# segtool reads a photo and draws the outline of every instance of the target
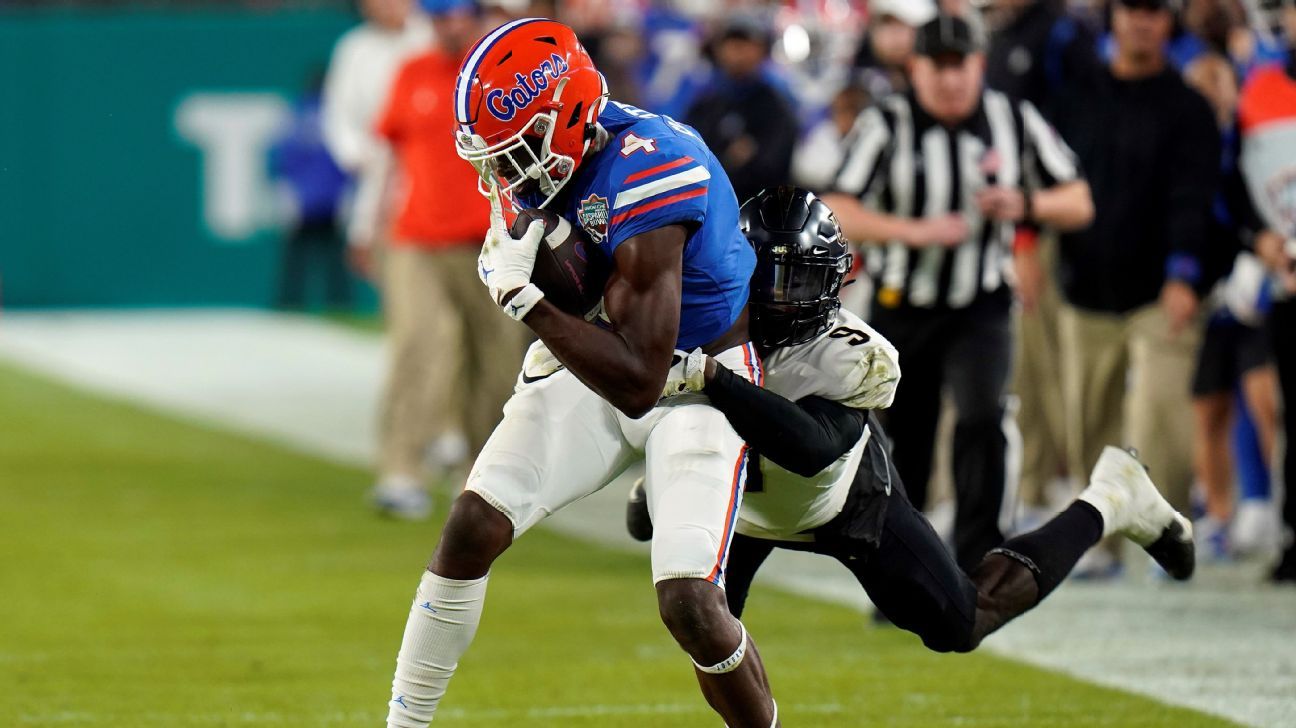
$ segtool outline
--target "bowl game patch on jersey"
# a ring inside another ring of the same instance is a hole
[[[609,217],[608,200],[595,194],[591,194],[581,201],[577,209],[577,216],[579,225],[586,233],[592,242],[596,244],[601,243],[606,236]]]

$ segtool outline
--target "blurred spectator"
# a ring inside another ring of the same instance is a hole
[[[641,66],[647,51],[643,13],[636,3],[596,0],[592,2],[567,2],[563,4],[561,16],[545,11],[544,3],[533,3],[528,15],[556,18],[572,27],[604,76],[610,92],[610,97],[631,105],[643,107],[644,103],[639,87]]]
[[[423,5],[432,17],[437,45],[402,65],[377,125],[378,133],[391,147],[399,180],[395,219],[383,267],[383,291],[391,359],[382,412],[378,483],[372,496],[380,510],[399,517],[423,518],[432,504],[422,482],[430,444],[455,432],[464,432],[470,453],[476,453],[497,422],[521,358],[524,329],[510,320],[481,290],[476,271],[477,256],[488,221],[488,204],[478,192],[476,172],[456,155],[454,143],[453,87],[463,56],[483,31],[473,0],[424,0]],[[373,225],[379,216],[368,212],[357,217]]]
[[[886,421],[893,437],[895,464],[915,505],[924,508],[943,389],[949,388],[957,414],[953,446],[953,464],[956,505],[954,541],[957,561],[968,570],[1003,539],[997,527],[1006,479],[1005,388],[1011,357],[1010,310],[1012,297],[1004,274],[1016,223],[1037,222],[1067,229],[1085,225],[1093,214],[1088,189],[1069,150],[1030,104],[1010,102],[1003,94],[982,87],[985,57],[973,28],[959,17],[941,16],[919,28],[911,70],[912,93],[892,96],[864,112],[851,133],[850,150],[834,185],[842,193],[826,196],[849,238],[874,244],[870,254],[875,290],[870,322],[905,354],[904,378]],[[1027,177],[1041,182],[1028,192],[1023,186]]]
[[[344,33],[335,46],[323,90],[323,129],[325,142],[337,163],[346,171],[356,176],[355,205],[381,209],[381,201],[372,199],[383,188],[387,167],[383,162],[383,145],[373,132],[375,120],[384,103],[397,70],[408,57],[429,47],[432,40],[432,31],[425,18],[413,8],[413,0],[360,0],[359,5],[366,22]],[[369,238],[375,227],[372,222],[352,213],[353,223],[348,231],[352,261],[358,272],[372,279],[376,275],[372,253],[379,241]]]
[[[735,193],[740,201],[748,199],[764,188],[785,184],[788,180],[793,149],[799,132],[796,113],[784,95],[764,77],[762,71],[769,59],[771,38],[768,29],[761,20],[747,16],[738,16],[729,20],[714,42],[713,51],[718,74],[708,89],[693,102],[684,120],[696,129],[719,159],[733,184]]]
[[[1214,109],[1223,140],[1220,164],[1221,184],[1216,194],[1208,230],[1210,253],[1204,262],[1208,270],[1232,271],[1207,301],[1208,317],[1192,385],[1196,431],[1194,471],[1205,497],[1206,515],[1197,521],[1194,531],[1204,556],[1219,559],[1231,557],[1230,526],[1234,513],[1234,472],[1230,450],[1233,418],[1251,419],[1256,437],[1237,439],[1240,492],[1267,498],[1269,470],[1276,442],[1277,416],[1277,383],[1268,340],[1263,327],[1267,299],[1263,267],[1251,253],[1243,251],[1245,233],[1259,228],[1237,166],[1239,150],[1234,120],[1237,110],[1238,86],[1233,65],[1224,54],[1234,18],[1227,16],[1219,0],[1194,0],[1188,4],[1185,26],[1205,41],[1199,54],[1185,65],[1184,80],[1205,97]],[[1239,542],[1256,539],[1242,533]],[[1257,475],[1261,482],[1246,482]]]
[[[794,153],[791,173],[793,183],[820,193],[830,187],[841,163],[844,151],[843,141],[858,117],[871,102],[872,98],[862,86],[850,85],[841,90],[832,101],[828,117],[811,129],[797,146]]]
[[[937,14],[933,0],[869,0],[869,22],[854,61],[855,75],[858,81],[874,99],[880,99],[892,93],[902,93],[908,90],[907,65],[912,56],[916,29],[932,19]]]
[[[636,73],[639,96],[644,108],[652,112],[682,119],[705,80],[704,65],[700,50],[702,37],[700,17],[703,12],[715,10],[706,6],[696,7],[686,2],[652,3],[646,10],[642,19],[641,33],[643,40],[644,52]]]
[[[1288,47],[1284,61],[1257,69],[1246,82],[1240,96],[1238,121],[1243,143],[1240,164],[1259,215],[1266,229],[1256,237],[1255,252],[1273,274],[1276,299],[1269,314],[1273,351],[1284,400],[1283,417],[1286,444],[1283,472],[1286,494],[1283,515],[1288,530],[1296,529],[1296,457],[1293,446],[1296,430],[1296,50],[1296,0],[1266,0],[1263,10],[1275,16]],[[1296,581],[1296,542],[1289,541],[1272,576],[1276,581]]]
[[[313,261],[318,263],[325,277],[325,306],[336,309],[349,307],[351,300],[351,282],[345,260],[345,244],[338,222],[340,204],[348,182],[346,175],[337,165],[325,146],[322,133],[320,89],[323,79],[318,72],[310,79],[306,93],[295,102],[288,128],[270,149],[270,172],[287,190],[292,206],[292,225],[285,239],[277,304],[282,308],[301,308],[305,307],[307,282]]]
[[[1242,495],[1254,494],[1250,500],[1267,500],[1268,464],[1274,462],[1277,436],[1277,377],[1270,344],[1264,324],[1268,280],[1261,263],[1250,253],[1241,253],[1228,279],[1215,294],[1192,385],[1196,432],[1194,468],[1205,498],[1206,515],[1193,526],[1204,557],[1227,558],[1233,553],[1231,530],[1235,509],[1234,474],[1230,452],[1233,418],[1250,418],[1255,427],[1257,452],[1239,451],[1239,459],[1258,456],[1259,466],[1239,469],[1241,479],[1255,473],[1263,482],[1242,484]],[[1240,543],[1255,542],[1254,534],[1239,533]],[[1239,447],[1250,447],[1250,439],[1239,439]]]
[[[991,31],[987,68],[987,84],[1015,99],[1029,100],[1052,122],[1057,101],[1068,92],[1082,87],[1100,68],[1094,35],[1082,22],[1066,13],[1052,0],[992,0],[986,11],[986,19]]]
[[[1275,63],[1282,65],[1286,56],[1286,41],[1276,11],[1281,2],[1277,0],[1238,0],[1242,7],[1243,25],[1234,29],[1229,35],[1228,54],[1244,78],[1256,67]]]
[[[1092,185],[1097,214],[1090,228],[1062,235],[1060,282],[1066,302],[1060,320],[1071,473],[1087,473],[1104,445],[1128,442],[1138,449],[1153,478],[1175,509],[1188,513],[1192,470],[1192,419],[1187,416],[1193,367],[1201,336],[1200,297],[1209,288],[1207,224],[1218,177],[1220,138],[1210,106],[1171,69],[1165,49],[1175,20],[1164,0],[1119,0],[1112,9],[1114,56],[1086,93],[1069,94],[1060,106],[1056,121],[1076,151]]]
[[[1064,492],[1068,467],[1057,320],[1061,303],[1057,287],[1049,274],[1032,283],[1038,291],[1026,299],[1015,320],[1015,344],[1012,389],[1018,398],[1017,417],[1022,440],[1021,468],[1014,512],[1015,528],[1028,527],[1048,515],[1049,486],[1060,482]],[[987,85],[1016,99],[1030,101],[1049,121],[1055,121],[1057,100],[1086,88],[1100,68],[1093,35],[1081,22],[1062,11],[1054,0],[994,0],[984,12],[991,32],[987,63]],[[1022,227],[1017,234],[1034,241],[1042,271],[1053,271],[1057,265],[1057,231]],[[1082,480],[1088,473],[1075,473]]]
[[[408,57],[429,47],[432,40],[431,28],[424,17],[413,9],[413,0],[360,0],[359,5],[366,22],[344,33],[335,46],[324,85],[323,127],[326,141],[335,159],[346,170],[355,172],[373,157],[379,143],[373,132],[374,121],[386,99],[390,83],[399,67]]]

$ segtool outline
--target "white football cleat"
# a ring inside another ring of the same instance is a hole
[[[402,520],[419,521],[426,520],[432,513],[432,499],[429,493],[421,487],[409,487],[402,484],[394,484],[385,480],[374,487],[369,494],[370,502],[380,515]]]
[[[1182,581],[1190,578],[1195,568],[1195,552],[1191,522],[1173,509],[1157,490],[1145,467],[1132,452],[1109,446],[1103,451],[1091,475],[1090,485],[1078,496],[1098,510],[1104,521],[1103,535],[1120,534],[1137,543],[1174,579]]]

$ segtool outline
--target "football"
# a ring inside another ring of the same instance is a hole
[[[554,213],[543,209],[529,208],[520,211],[509,232],[516,238],[520,238],[534,219],[545,223],[545,237],[538,251],[531,280],[544,292],[546,299],[565,312],[583,316],[600,303],[610,267],[580,229]]]

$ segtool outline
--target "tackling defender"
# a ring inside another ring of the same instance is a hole
[[[453,507],[411,609],[399,655],[387,721],[390,728],[427,726],[479,623],[490,565],[520,535],[552,512],[603,487],[637,459],[646,462],[645,492],[658,521],[650,555],[661,618],[694,664],[703,695],[730,727],[759,728],[779,725],[763,666],[741,623],[728,612],[723,586],[729,545],[746,475],[747,447],[721,414],[697,394],[661,401],[669,369],[697,349],[759,386],[762,372],[748,333],[746,304],[755,255],[738,228],[738,204],[721,166],[693,130],[668,118],[607,101],[606,84],[570,28],[552,20],[522,19],[497,28],[470,50],[455,87],[458,151],[478,169],[493,207],[492,225],[479,260],[479,273],[495,301],[538,334],[500,424],[487,442]],[[582,230],[612,264],[600,326],[560,310],[530,281],[545,224],[534,221],[519,240],[512,237],[504,224],[501,195],[555,211]]]
[[[896,349],[855,315],[840,310],[838,295],[849,253],[834,215],[813,193],[792,187],[763,192],[742,206],[742,226],[758,255],[750,302],[753,340],[764,357],[765,389],[752,386],[712,358],[697,356],[667,382],[671,392],[704,392],[751,447],[752,467],[731,554],[726,593],[732,614],[740,617],[754,574],[774,548],[803,550],[835,557],[854,574],[879,610],[893,623],[919,635],[928,648],[943,652],[970,652],[989,634],[1037,604],[1059,585],[1085,551],[1107,535],[1119,533],[1141,545],[1176,579],[1189,579],[1195,563],[1190,523],[1163,499],[1136,457],[1111,446],[1102,453],[1087,487],[1067,509],[1037,530],[1008,540],[985,556],[970,576],[962,572],[929,523],[909,501],[888,455],[884,435],[869,410],[890,406],[900,377]],[[628,506],[627,523],[636,539],[651,531],[656,513],[635,488]]]

